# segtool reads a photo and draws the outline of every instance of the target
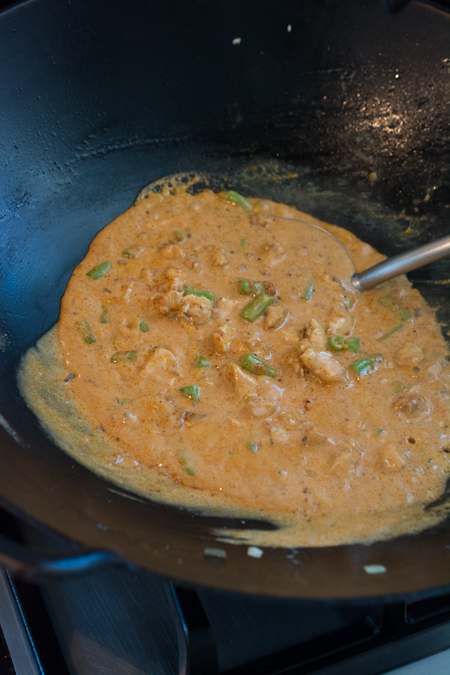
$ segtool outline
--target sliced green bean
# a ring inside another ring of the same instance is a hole
[[[103,307],[100,316],[100,322],[104,324],[109,323],[109,319],[107,309]]]
[[[222,195],[223,199],[230,202],[235,205],[240,207],[246,212],[251,211],[253,207],[251,203],[243,196],[236,192],[231,190]]]
[[[380,354],[376,354],[371,357],[364,357],[357,360],[351,363],[349,367],[355,370],[358,375],[364,374],[371,368],[375,366],[375,364],[380,362],[383,360],[383,356]]]
[[[302,299],[308,301],[311,299],[314,288],[314,278],[310,277],[306,285],[302,295]]]
[[[404,324],[400,324],[398,325],[389,331],[380,338],[379,339],[380,341],[384,341],[398,331],[403,329],[404,328]]]
[[[134,361],[137,355],[137,351],[119,351],[114,353],[111,357],[110,361],[111,363],[130,362]]]
[[[205,297],[214,303],[215,301],[215,294],[212,292],[204,290],[189,288],[191,287],[185,287],[184,292],[184,296],[188,295],[192,295],[201,297]]]
[[[255,375],[264,375],[272,378],[276,378],[276,370],[272,364],[266,363],[254,355],[249,353],[245,353],[239,360],[239,365],[242,369],[247,371]]]
[[[94,334],[87,321],[83,320],[82,319],[81,326],[81,330],[83,339],[87,344],[91,344],[95,342],[96,342],[96,338]]]
[[[328,339],[328,346],[331,351],[341,351],[345,349],[345,339],[343,336],[339,335],[335,335]]]
[[[212,367],[212,363],[202,356],[200,356],[197,361],[194,367],[200,369],[208,369]]]
[[[143,321],[140,321],[138,325],[141,332],[147,332],[149,331],[149,327],[147,323]]]
[[[390,311],[397,312],[401,321],[406,321],[411,318],[411,314],[407,308],[400,302],[394,298],[390,294],[379,299],[378,302],[384,307],[390,310]]]
[[[200,388],[196,385],[189,385],[187,386],[179,389],[180,393],[184,396],[194,401],[198,401],[200,397]]]
[[[189,452],[184,449],[180,449],[177,454],[178,454],[178,459],[183,468],[187,474],[191,476],[195,475],[195,470],[192,464],[192,459]]]
[[[256,282],[252,282],[248,280],[238,280],[239,288],[239,295],[250,295],[263,293],[265,289],[260,283]]]
[[[247,247],[248,243],[248,240],[246,239],[241,239],[240,241],[240,245],[243,250],[245,251]]]
[[[347,350],[351,351],[356,354],[358,354],[360,346],[360,341],[358,338],[354,337],[350,337],[345,340],[345,346]]]
[[[266,311],[268,307],[272,305],[274,301],[274,299],[263,292],[261,292],[247,305],[240,312],[239,316],[250,322],[254,322]]]
[[[258,445],[255,443],[251,441],[247,441],[247,444],[250,448],[252,452],[252,453],[256,453],[258,449]]]
[[[133,253],[131,249],[127,249],[127,250],[122,251],[121,255],[127,257],[133,257]]]
[[[111,261],[106,261],[95,266],[89,271],[85,274],[90,277],[94,280],[96,280],[103,276],[111,267]]]

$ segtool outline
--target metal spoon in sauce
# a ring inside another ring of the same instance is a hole
[[[316,246],[321,241],[325,253],[330,246],[336,250],[337,245],[340,254],[339,261],[340,272],[336,273],[341,279],[350,278],[352,285],[360,292],[371,289],[384,282],[423,266],[446,257],[450,255],[450,234],[435,241],[387,259],[361,272],[355,272],[353,262],[345,246],[331,233],[317,225],[296,219],[292,219],[279,216],[271,216],[280,219],[293,221],[317,230],[316,235]],[[346,256],[341,255],[345,252]]]
[[[397,255],[387,259],[373,266],[362,272],[354,273],[351,278],[352,285],[359,291],[369,290],[384,282],[433,262],[441,259],[450,255],[450,234],[439,239],[406,252]]]

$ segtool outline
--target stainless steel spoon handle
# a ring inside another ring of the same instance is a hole
[[[429,244],[424,245],[411,251],[400,254],[375,265],[360,273],[356,273],[352,275],[351,280],[354,287],[359,291],[369,290],[382,283],[432,262],[439,260],[450,255],[450,234]]]

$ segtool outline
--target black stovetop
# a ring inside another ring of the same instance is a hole
[[[7,579],[20,609],[19,615],[25,624],[31,657],[36,659],[36,674],[45,675],[175,675],[185,669],[185,675],[271,675],[278,673],[329,675],[379,675],[399,666],[450,647],[450,594],[413,601],[386,603],[380,600],[351,603],[308,602],[240,595],[208,589],[182,589],[148,572],[116,567],[106,568],[68,579],[48,581],[37,586]],[[29,546],[57,552],[75,546],[61,537],[42,533],[34,528],[21,526],[22,536]],[[2,659],[0,675],[14,673],[7,659]],[[16,675],[29,675],[19,669]]]

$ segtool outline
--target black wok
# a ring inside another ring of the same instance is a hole
[[[15,376],[21,356],[57,319],[60,299],[73,268],[79,262],[96,232],[130,205],[141,187],[161,176],[181,171],[204,172],[214,185],[227,184],[248,194],[284,201],[351,230],[388,255],[448,233],[450,141],[450,16],[436,7],[414,2],[397,14],[388,14],[381,2],[358,0],[244,0],[164,0],[77,0],[31,0],[0,15],[0,336],[0,416],[0,502],[6,509],[66,535],[94,553],[74,559],[40,560],[41,570],[58,574],[103,562],[124,561],[182,581],[238,591],[296,598],[355,598],[428,592],[450,587],[450,522],[429,532],[372,545],[298,550],[267,549],[258,561],[247,556],[245,546],[220,545],[228,553],[225,561],[204,558],[203,549],[216,543],[211,528],[223,528],[231,523],[138,499],[87,471],[51,443],[19,395]],[[447,286],[434,282],[449,278],[450,264],[444,260],[411,276],[437,312],[446,332],[450,318]],[[24,572],[32,570],[34,557],[3,539],[1,561]],[[384,564],[385,574],[367,575],[363,565]]]

